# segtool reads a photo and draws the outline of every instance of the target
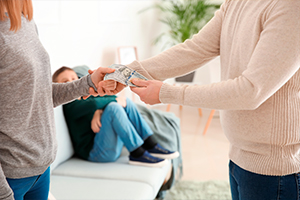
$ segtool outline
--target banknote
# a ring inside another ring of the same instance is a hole
[[[118,64],[114,64],[110,66],[107,68],[111,68],[115,69],[115,72],[108,74],[105,75],[104,80],[114,80],[128,86],[139,87],[130,82],[130,80],[135,78],[144,80],[148,80],[148,79],[139,73],[134,70],[131,69],[124,65]]]

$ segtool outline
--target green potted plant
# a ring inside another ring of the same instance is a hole
[[[172,46],[183,42],[187,39],[190,39],[194,34],[198,33],[201,28],[213,17],[215,11],[220,8],[220,4],[212,4],[205,0],[161,0],[160,2],[155,4],[154,7],[155,9],[159,9],[163,14],[160,20],[163,23],[167,25],[168,29],[167,31],[162,33],[155,39],[154,43],[156,44],[163,40],[163,38],[166,38],[165,43],[163,46],[163,50]],[[185,76],[176,78],[176,81],[181,82],[190,82],[193,80],[194,72]]]

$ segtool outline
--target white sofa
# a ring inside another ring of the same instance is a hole
[[[154,168],[129,165],[128,162],[128,152],[124,149],[121,156],[116,162],[110,163],[94,163],[73,157],[74,152],[62,110],[62,105],[54,109],[55,115],[56,131],[58,144],[58,148],[56,160],[54,162],[51,166],[51,187],[50,191],[57,200],[74,200],[72,199],[89,200],[111,199],[120,200],[132,200],[136,199],[143,200],[148,200],[155,199],[171,167],[171,162],[169,161],[167,165],[161,168]]]

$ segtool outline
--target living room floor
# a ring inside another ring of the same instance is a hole
[[[170,112],[173,112],[181,121],[182,156],[183,162],[183,176],[181,180],[208,181],[206,180],[228,180],[228,161],[229,143],[222,130],[220,123],[218,112],[216,111],[209,127],[205,135],[203,135],[204,128],[211,110],[202,109],[203,116],[201,118],[198,113],[198,109],[193,107],[183,106],[181,110],[178,105],[171,105]],[[151,108],[166,111],[168,105],[158,105]]]

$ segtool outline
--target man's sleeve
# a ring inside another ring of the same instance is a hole
[[[196,34],[192,38],[187,40],[183,43],[177,45],[151,58],[141,61],[135,61],[127,66],[143,75],[149,79],[153,79],[162,81],[168,78],[175,77],[186,74],[197,69],[205,64],[214,58],[220,55],[220,36],[222,27],[222,23],[225,10],[225,4],[223,4],[219,10],[215,14],[213,18]]]
[[[300,34],[299,36],[300,24],[299,20],[300,18],[300,1],[296,0],[288,1],[277,1],[277,3],[269,13],[268,19],[263,23],[264,28],[260,35],[260,38],[256,46],[246,69],[241,75],[233,79],[207,85],[197,86],[184,86],[178,87],[165,84],[161,87],[160,96],[161,102],[193,106],[197,107],[210,108],[224,110],[253,110],[257,108],[281,88],[284,84],[288,82],[295,73],[299,70],[300,62]]]

